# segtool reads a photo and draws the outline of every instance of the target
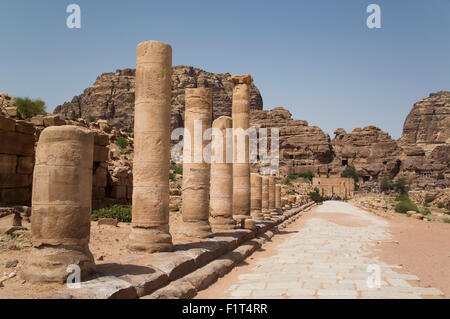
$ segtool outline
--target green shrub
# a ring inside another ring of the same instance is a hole
[[[170,168],[170,170],[174,171],[175,173],[179,175],[183,175],[183,167],[180,165],[172,165]]]
[[[395,198],[395,201],[410,201],[410,199],[408,195],[406,194],[401,194]]]
[[[396,201],[398,198],[398,202],[395,206],[395,211],[401,213],[405,213],[409,211],[415,211],[419,213],[420,211],[416,204],[411,201],[409,197],[405,194],[402,194],[402,195],[396,198]]]
[[[354,166],[347,166],[345,170],[342,172],[341,177],[348,178],[353,178],[355,182],[355,184],[359,181],[359,177]]]
[[[428,208],[424,208],[424,209],[420,211],[421,214],[425,216],[428,215],[432,214],[431,213],[431,212]]]
[[[383,192],[386,192],[392,189],[392,181],[388,177],[384,177],[381,182],[380,186],[380,190]]]
[[[125,153],[128,146],[128,140],[126,138],[122,137],[118,137],[115,141],[114,143],[118,146],[122,154],[124,154]]]
[[[283,178],[281,182],[282,184],[292,187],[294,186],[290,178],[288,177],[284,178]]]
[[[425,199],[425,203],[428,204],[432,202],[436,199],[437,195],[438,194],[426,194]]]
[[[443,202],[438,202],[437,205],[437,207],[442,209],[443,208],[445,207],[445,203]]]
[[[450,223],[450,218],[445,217],[444,219],[443,217],[443,222],[446,223]]]
[[[400,178],[396,180],[394,184],[395,189],[401,194],[407,194],[408,192],[407,182],[405,178]]]
[[[105,208],[93,211],[92,215],[91,216],[91,220],[96,221],[99,219],[104,218],[113,218],[119,221],[120,222],[131,222],[132,218],[131,206],[122,206],[116,205],[108,208]]]
[[[87,119],[89,123],[91,123],[95,121],[95,117],[94,117],[90,115],[89,115]]]
[[[317,187],[316,189],[315,187],[314,192],[310,192],[309,195],[314,202],[319,203],[323,202],[325,199],[320,195],[320,191]]]
[[[14,105],[15,106],[17,110],[24,119],[28,119],[37,115],[41,114],[45,114],[45,102],[41,100],[32,100],[28,98],[17,98]]]
[[[169,180],[174,181],[175,181],[175,174],[171,172],[169,172]]]

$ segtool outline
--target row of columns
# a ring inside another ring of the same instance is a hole
[[[201,137],[211,126],[221,131],[222,135],[212,135],[212,156],[219,161],[208,161],[203,152],[208,143],[202,138],[202,143],[195,143],[195,138],[184,139],[184,150],[190,150],[191,160],[183,162],[182,213],[183,224],[182,233],[193,238],[205,238],[211,236],[213,232],[231,230],[244,219],[263,220],[281,214],[281,186],[276,184],[275,177],[250,174],[248,135],[245,141],[245,163],[238,161],[239,153],[236,147],[236,136],[230,143],[226,133],[229,128],[248,130],[249,124],[251,75],[243,75],[230,78],[234,85],[233,95],[232,118],[223,116],[212,122],[212,94],[209,88],[186,88],[185,128],[193,138],[196,133],[193,125],[201,121]],[[32,201],[32,235],[33,247],[23,272],[24,279],[34,282],[62,282],[68,276],[67,265],[79,266],[83,278],[95,269],[94,259],[89,249],[92,187],[93,135],[89,130],[75,126],[49,127],[42,132],[37,148]],[[139,44],[137,48],[134,140],[132,223],[128,246],[131,250],[151,252],[171,251],[173,247],[169,226],[169,189],[171,92],[172,48],[163,42],[150,41]],[[227,161],[227,151],[233,150],[233,163]],[[222,158],[217,158],[218,150],[214,145],[222,145]],[[200,159],[193,160],[200,153]]]

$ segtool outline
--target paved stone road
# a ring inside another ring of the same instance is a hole
[[[255,260],[255,265],[250,272],[239,275],[237,283],[230,286],[223,297],[244,299],[251,298],[385,298],[393,299],[400,298],[421,298],[425,296],[434,297],[444,295],[436,288],[421,288],[413,283],[420,279],[414,275],[402,274],[400,266],[386,264],[373,256],[376,249],[370,246],[377,246],[377,241],[391,241],[390,234],[386,231],[387,221],[346,203],[331,201],[311,210],[312,216],[304,227],[277,246],[277,253],[271,257]],[[355,222],[357,227],[339,221],[339,218]],[[330,221],[330,216],[338,219],[337,223]],[[379,277],[380,289],[376,286]]]

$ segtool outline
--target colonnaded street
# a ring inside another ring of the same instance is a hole
[[[275,239],[273,253],[269,256],[261,255],[247,261],[248,265],[241,266],[207,290],[200,293],[196,298],[224,298],[241,299],[264,298],[298,299],[331,298],[361,298],[418,299],[428,297],[436,298],[444,295],[439,289],[419,287],[420,278],[405,271],[402,266],[388,264],[382,261],[376,256],[379,249],[378,244],[392,240],[392,236],[387,229],[389,221],[344,202],[328,201],[306,213],[286,229],[283,239]]]

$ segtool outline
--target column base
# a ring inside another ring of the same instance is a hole
[[[81,272],[80,277],[82,281],[95,271],[95,264],[93,256],[87,245],[84,247],[56,246],[49,246],[33,247],[25,264],[21,277],[25,280],[32,283],[65,283],[69,275],[73,274],[75,268],[69,268],[69,273],[67,270],[70,265],[75,265],[80,267]]]
[[[264,215],[261,210],[257,211],[257,210],[251,212],[251,217],[253,220],[257,220],[259,221],[264,220]]]
[[[224,232],[228,231],[233,230],[236,228],[236,221],[232,218],[231,214],[230,216],[217,216],[213,217],[211,216],[209,220],[211,228],[213,232]]]
[[[127,246],[130,250],[137,251],[144,251],[149,253],[162,252],[169,252],[173,250],[172,238],[169,232],[169,225],[163,225],[165,226],[153,227],[149,228],[133,227],[129,236],[129,242]]]
[[[181,233],[185,236],[190,238],[197,239],[203,239],[212,237],[213,233],[212,232],[211,227],[208,221],[191,221],[189,222],[183,222],[180,232]]]

